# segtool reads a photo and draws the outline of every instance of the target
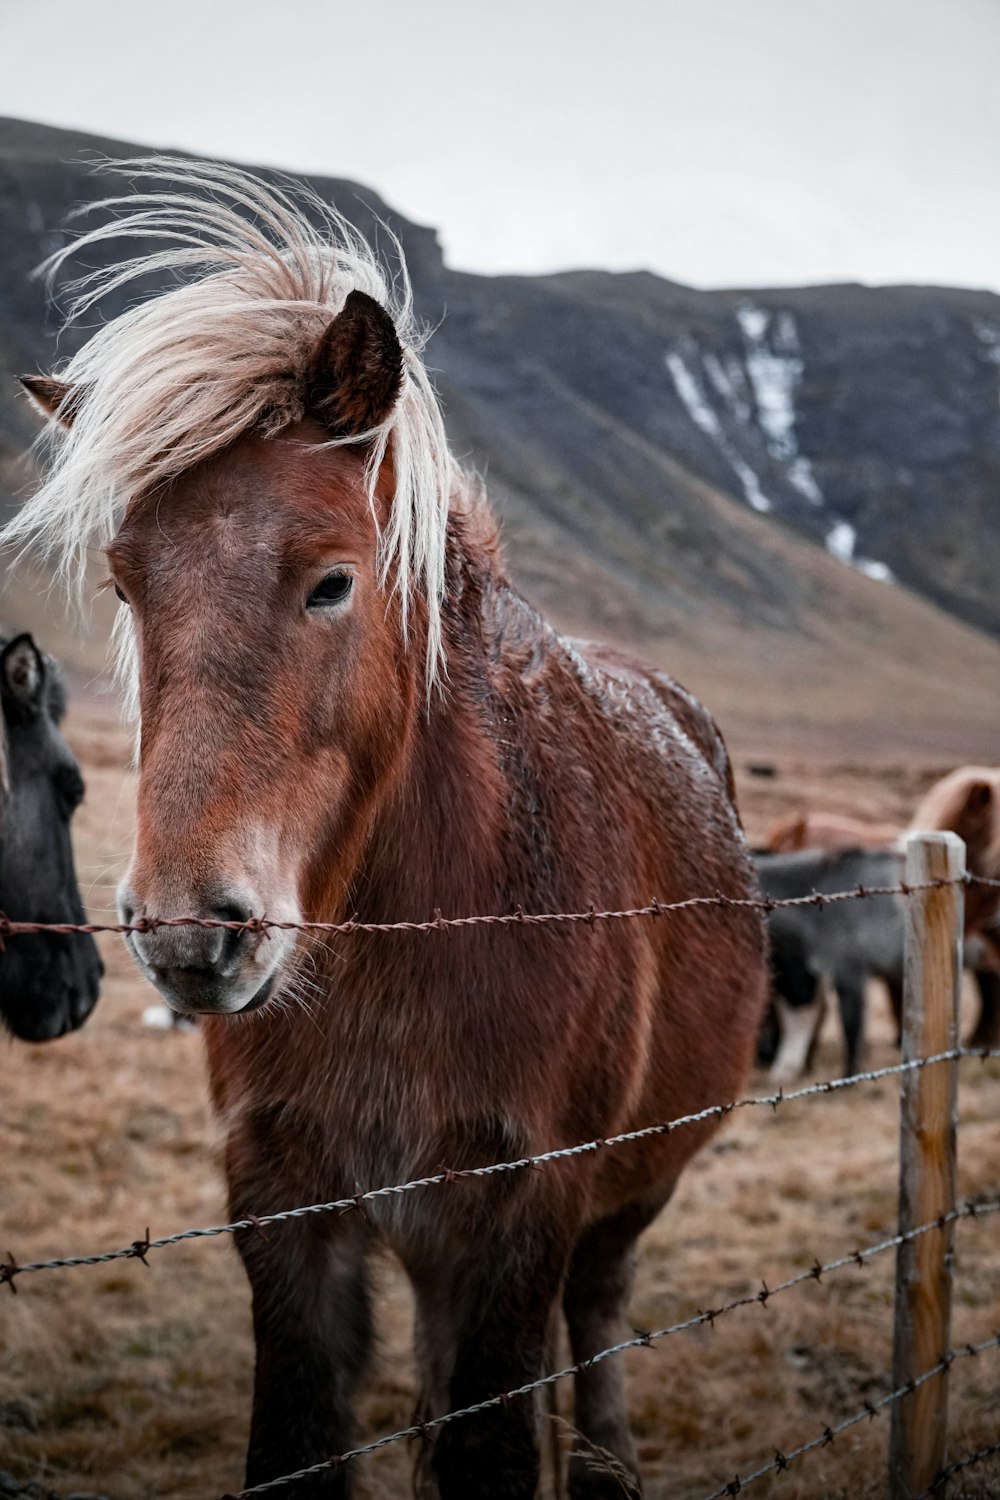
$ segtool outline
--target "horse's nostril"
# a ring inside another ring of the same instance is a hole
[[[234,967],[239,958],[249,935],[243,928],[231,929],[223,929],[223,938],[219,964],[223,971]],[[248,922],[253,917],[253,910],[249,903],[235,898],[217,906],[212,915],[219,921],[242,923]]]
[[[230,922],[244,923],[250,921],[253,915],[252,908],[247,902],[234,899],[219,905],[211,914],[218,920]]]
[[[233,983],[253,951],[244,924],[252,918],[256,906],[250,894],[237,886],[219,885],[212,891],[177,893],[168,904],[154,891],[142,891],[140,900],[132,889],[121,891],[118,899],[124,922],[137,912],[153,919],[129,939],[131,948],[154,982],[162,986],[207,993],[207,989],[218,982]]]

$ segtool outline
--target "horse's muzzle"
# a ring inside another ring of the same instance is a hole
[[[18,936],[0,957],[0,1020],[12,1034],[24,1041],[41,1042],[55,1039],[81,1027],[96,1004],[104,970],[93,939],[89,934],[45,934]],[[83,914],[74,912],[54,920],[82,920]]]
[[[218,923],[240,924],[250,922],[255,914],[255,902],[244,892],[227,891],[224,898],[211,904],[199,903],[183,915],[197,919],[194,923],[145,912],[130,889],[121,890],[119,903],[122,922],[130,926],[155,918],[150,930],[128,933],[125,941],[139,965],[173,1010],[181,1014],[228,1014],[256,1008],[266,1000],[286,944],[270,942],[265,934],[238,926],[222,926]]]

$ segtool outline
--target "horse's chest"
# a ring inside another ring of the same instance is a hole
[[[262,1170],[268,1161],[284,1163],[316,1201],[352,1195],[449,1170],[477,1167],[524,1155],[535,1132],[527,1124],[534,1113],[522,1071],[487,1038],[467,1034],[451,1047],[431,1019],[414,1026],[384,1016],[381,1025],[344,1027],[321,1041],[314,1031],[310,1046],[298,1054],[272,1046],[263,1067],[255,1067],[252,1058],[238,1078],[230,1076],[218,1102],[231,1139],[239,1140],[239,1160],[255,1160]]]

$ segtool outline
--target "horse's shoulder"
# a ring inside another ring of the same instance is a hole
[[[637,732],[653,739],[661,749],[665,730],[674,746],[688,746],[712,768],[733,798],[735,791],[730,762],[724,741],[712,714],[695,696],[669,675],[614,647],[598,644],[568,640],[563,643],[575,660],[584,680],[602,703],[614,708],[625,708]]]
[[[735,791],[728,753],[713,716],[698,699],[673,678],[615,647],[562,636],[506,580],[493,581],[480,591],[487,653],[494,689],[517,698],[523,710],[559,722],[560,732],[569,738],[585,725],[610,732],[629,755],[648,755],[659,763],[685,761],[710,768],[734,801]]]

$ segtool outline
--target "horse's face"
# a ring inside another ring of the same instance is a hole
[[[187,916],[233,920],[322,918],[339,909],[375,806],[406,740],[420,694],[412,664],[421,651],[404,649],[398,608],[377,579],[376,530],[364,484],[364,452],[354,447],[321,447],[329,434],[309,419],[270,439],[248,437],[175,483],[170,493],[135,503],[108,551],[115,583],[131,609],[138,653],[141,720],[141,770],[135,855],[121,893],[122,919]],[[176,1010],[228,1013],[262,1006],[275,990],[295,942],[294,933],[236,933],[217,928],[169,927],[131,936],[130,945],[143,970]]]
[[[971,874],[993,880],[1000,878],[1000,768],[967,766],[957,769],[935,783],[922,800],[910,824],[912,830],[951,830],[966,843],[966,865]],[[974,883],[965,892],[965,932],[983,932],[996,924],[1000,910],[1000,890]]]
[[[70,836],[70,820],[84,793],[80,770],[58,727],[65,701],[56,666],[40,653],[29,635],[0,642],[0,736],[5,764],[6,794],[0,799],[0,908],[13,920],[76,924],[85,920],[75,874]],[[14,936],[0,953],[0,1020],[19,1038],[30,1041],[47,1041],[81,1025],[96,1003],[102,970],[93,938],[85,934],[46,934]]]

